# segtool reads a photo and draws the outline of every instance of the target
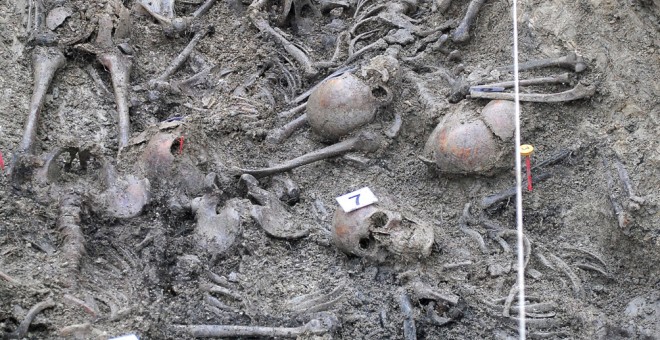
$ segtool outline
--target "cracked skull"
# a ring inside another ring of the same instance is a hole
[[[374,204],[348,213],[338,208],[334,215],[332,226],[333,241],[335,245],[345,253],[378,261],[382,261],[390,254],[394,254],[408,258],[420,258],[429,256],[433,242],[433,229],[429,226],[403,217],[400,213],[383,209]]]

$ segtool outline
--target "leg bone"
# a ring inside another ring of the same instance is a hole
[[[593,96],[595,93],[596,89],[594,85],[585,86],[579,83],[573,89],[558,93],[546,94],[522,93],[518,96],[520,101],[539,102],[549,103],[554,102],[563,102],[581,99]],[[470,90],[470,98],[496,99],[514,100],[514,93],[485,92]]]
[[[378,149],[380,143],[379,139],[375,134],[367,132],[362,132],[357,136],[329,146],[320,150],[314,151],[299,157],[272,167],[259,169],[240,169],[239,171],[244,174],[249,174],[258,177],[263,177],[286,171],[321,160],[333,157],[352,151],[359,150],[367,152],[372,152]]]
[[[455,42],[465,42],[469,39],[470,35],[469,31],[477,16],[480,9],[487,0],[472,0],[468,6],[468,8],[464,18],[463,19],[452,35],[452,40]]]

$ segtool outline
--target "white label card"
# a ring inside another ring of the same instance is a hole
[[[343,210],[347,213],[358,209],[372,204],[377,202],[378,200],[371,190],[367,187],[365,187],[360,189],[336,198],[337,201]]]

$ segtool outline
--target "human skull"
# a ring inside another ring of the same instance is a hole
[[[371,205],[348,213],[339,208],[335,212],[332,225],[333,241],[336,246],[346,253],[376,261],[383,261],[391,253],[407,258],[420,258],[429,256],[434,237],[432,228],[426,224],[418,223],[403,217],[400,213],[380,208],[378,205]]]
[[[515,112],[513,102],[504,100],[494,100],[484,107],[480,116],[466,104],[459,104],[456,110],[446,115],[430,136],[425,148],[425,156],[432,156],[440,172],[458,174],[475,174],[488,175],[508,166],[510,158],[504,156],[510,155],[510,140],[513,135],[514,128],[513,121]]]

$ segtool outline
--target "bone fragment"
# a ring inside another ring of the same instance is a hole
[[[587,67],[582,56],[577,56],[574,52],[570,52],[565,56],[557,58],[549,58],[525,62],[519,64],[519,71],[550,67],[559,67],[578,73],[584,71]],[[496,70],[512,72],[513,70],[513,65],[498,68]]]
[[[416,340],[416,329],[412,304],[410,297],[405,293],[404,293],[399,296],[399,303],[404,319],[403,325],[404,337],[405,340]]]
[[[422,299],[426,299],[438,301],[442,301],[450,305],[454,306],[458,304],[459,300],[459,296],[452,294],[445,294],[441,293],[434,289],[429,285],[416,279],[412,284],[413,291],[415,296],[418,300]]]
[[[266,141],[273,144],[278,144],[286,139],[291,136],[294,132],[307,125],[308,121],[305,113],[297,118],[281,127],[268,133]]]
[[[45,309],[52,308],[56,305],[52,298],[49,298],[44,301],[38,303],[31,308],[28,312],[24,320],[20,324],[18,328],[12,333],[8,334],[8,339],[23,339],[27,333],[30,325],[38,314]]]
[[[314,313],[324,311],[336,304],[342,299],[346,290],[345,284],[341,284],[328,294],[323,294],[322,291],[315,292],[297,297],[290,300],[286,303],[289,310],[299,313]]]
[[[274,29],[270,25],[264,17],[266,15],[260,11],[265,7],[267,2],[262,0],[255,0],[249,7],[249,17],[254,26],[261,32],[268,35],[273,39],[283,46],[286,51],[298,62],[307,76],[315,76],[318,72],[312,65],[312,63],[307,55],[299,48],[290,42]]]
[[[380,145],[380,140],[374,133],[363,131],[356,136],[337,143],[319,150],[311,152],[307,154],[272,167],[259,169],[239,169],[240,173],[253,175],[258,178],[267,176],[286,171],[321,160],[337,156],[352,151],[358,150],[366,152],[372,152],[378,149]]]
[[[532,86],[537,85],[560,84],[565,84],[570,82],[569,73],[564,73],[557,76],[536,78],[520,80],[519,82],[519,86]],[[502,82],[473,86],[469,89],[478,88],[500,87],[507,88],[512,88],[516,85],[514,81],[505,81],[507,82]]]
[[[402,124],[402,118],[400,114],[399,113],[395,113],[394,121],[390,127],[384,132],[386,136],[390,137],[388,138],[393,138],[397,137],[400,131]]]
[[[64,260],[68,263],[69,269],[67,272],[67,279],[72,281],[67,283],[73,283],[73,279],[69,276],[77,274],[81,259],[85,252],[85,246],[84,237],[80,226],[81,218],[81,199],[79,195],[74,194],[70,194],[62,198],[59,209],[59,215],[57,223],[58,228],[63,237],[62,247],[61,252]]]
[[[563,102],[576,100],[593,96],[595,93],[596,89],[594,85],[585,86],[579,83],[572,89],[564,92],[547,94],[525,93],[519,93],[519,101],[538,102],[550,103],[557,102]],[[514,100],[514,93],[483,92],[479,91],[470,90],[470,98],[495,99]]]
[[[470,28],[474,22],[478,14],[480,9],[487,0],[471,0],[466,13],[463,19],[452,35],[452,40],[455,42],[466,42],[470,37]]]
[[[220,254],[226,252],[233,244],[241,231],[241,219],[233,201],[228,202],[219,214],[215,211],[218,203],[218,197],[210,195],[205,196],[194,199],[191,205],[196,221],[195,234],[194,238],[198,245],[212,254]]]
[[[288,118],[299,113],[304,111],[306,107],[307,103],[305,102],[291,109],[278,113],[278,117],[283,118]]]
[[[198,44],[210,31],[210,27],[205,27],[205,28],[195,33],[194,37],[191,40],[181,53],[173,60],[165,71],[151,82],[164,82],[178,70],[188,58]]]
[[[249,196],[253,199],[257,201],[258,205],[253,205],[250,212],[252,217],[269,236],[284,239],[297,239],[309,235],[309,228],[303,223],[297,221],[275,194],[272,193],[259,187],[257,179],[253,176],[245,173],[241,178],[241,182],[247,187]]]
[[[493,194],[483,198],[481,201],[480,205],[482,209],[487,209],[496,204],[500,202],[508,200],[516,194],[516,187],[514,186],[499,193]],[[534,175],[534,181],[538,183],[551,177],[551,173],[541,173],[543,174]],[[526,185],[526,180],[523,180],[522,185]]]
[[[448,9],[451,4],[451,0],[435,0],[435,3],[436,9],[439,13],[443,13]]]
[[[314,319],[302,326],[290,328],[284,327],[241,326],[227,325],[188,325],[176,326],[177,329],[185,331],[193,337],[200,338],[210,338],[214,337],[218,338],[227,337],[253,337],[282,338],[295,338],[306,335],[322,335],[332,331],[338,326],[338,320],[333,316],[327,316],[322,319]]]
[[[19,147],[19,152],[30,152],[36,139],[37,130],[39,118],[45,100],[46,94],[54,76],[58,69],[64,65],[66,59],[60,50],[54,47],[45,47],[37,46],[34,51],[32,60],[34,69],[33,74],[34,83],[28,118],[25,125],[23,137]]]

